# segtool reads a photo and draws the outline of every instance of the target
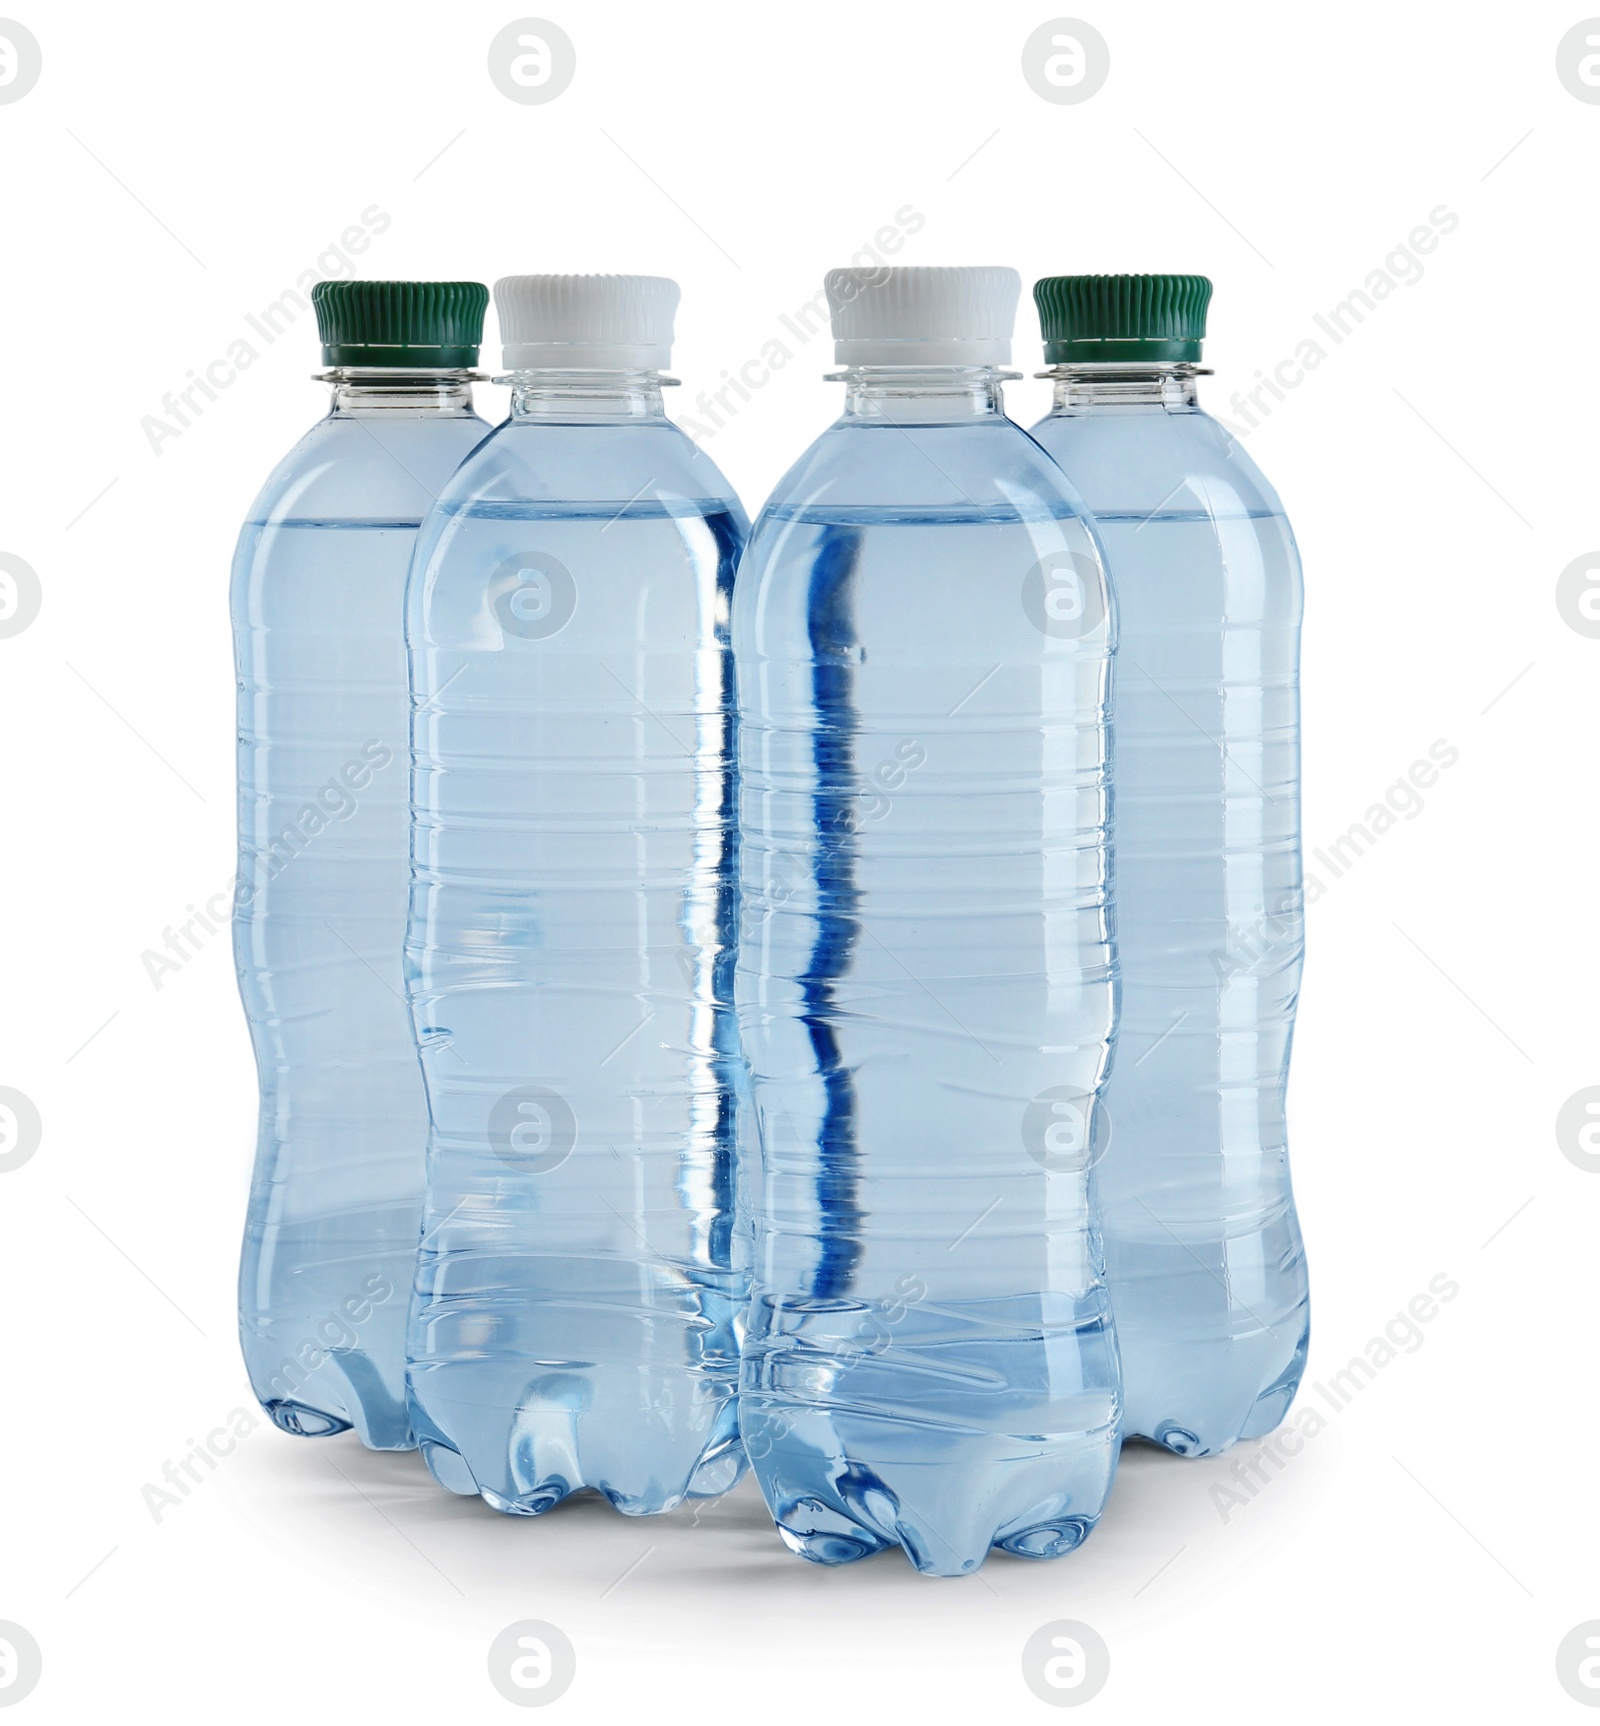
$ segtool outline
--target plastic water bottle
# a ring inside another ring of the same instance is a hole
[[[1288,1410],[1303,1371],[1308,1332],[1306,1267],[1286,1159],[1285,1086],[1304,941],[1298,783],[1298,642],[1303,593],[1297,549],[1277,496],[1235,438],[1198,407],[1196,379],[1211,285],[1203,276],[1050,277],[1035,287],[1056,393],[1053,412],[1033,430],[1089,504],[1102,531],[1120,615],[1115,681],[1115,869],[1122,998],[1118,1051],[1105,1097],[1111,1141],[1099,1171],[1107,1265],[1123,1358],[1126,1429],[1185,1455],[1207,1455],[1272,1430]]]
[[[744,1291],[733,1253],[737,1037],[731,998],[736,882],[730,594],[747,521],[716,465],[663,415],[661,391],[679,290],[667,279],[640,276],[518,276],[496,284],[512,415],[456,474],[421,534],[407,601],[413,699],[413,890],[407,980],[433,1121],[411,1340],[412,1415],[426,1462],[443,1485],[513,1514],[540,1514],[577,1490],[596,1489],[626,1514],[658,1512],[737,1479],[737,1331]]]
[[[418,526],[450,473],[488,428],[473,412],[470,382],[489,293],[480,283],[321,282],[312,289],[333,407],[270,476],[240,534],[231,585],[238,682],[239,865],[234,897],[235,958],[262,1084],[259,1136],[240,1277],[240,1333],[254,1392],[281,1429],[316,1436],[354,1427],[365,1444],[390,1450],[411,1444],[404,1395],[405,1318],[421,1209],[427,1113],[404,1001],[402,954],[408,889],[406,767],[408,704],[403,629],[403,589]]]
[[[745,1444],[780,1533],[792,1549],[820,1563],[845,1563],[896,1543],[928,1574],[971,1572],[993,1545],[1037,1559],[1069,1552],[1091,1531],[1109,1491],[1120,1437],[1117,1362],[1091,1197],[1095,1103],[1114,1035],[1115,979],[1108,904],[1106,721],[1112,618],[1092,525],[1062,474],[1003,412],[1001,386],[1020,283],[1007,268],[832,271],[825,282],[847,391],[845,412],[783,479],[759,518],[739,579],[734,609],[741,726],[741,917],[737,999],[759,1130],[750,1173],[757,1237],[740,1404]]]

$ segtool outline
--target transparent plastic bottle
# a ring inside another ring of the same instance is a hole
[[[746,1448],[780,1532],[792,1549],[819,1563],[844,1563],[897,1543],[928,1574],[971,1572],[993,1546],[1040,1559],[1071,1551],[1094,1526],[1110,1488],[1119,1443],[1117,1361],[1093,1212],[1092,1123],[1114,1031],[1115,984],[1107,878],[1106,704],[1113,621],[1092,524],[1058,470],[1002,410],[1001,381],[1020,283],[1009,269],[832,271],[826,283],[847,390],[845,412],[780,483],[758,520],[736,587],[734,626],[740,704],[741,916],[737,998],[758,1126],[748,1177],[757,1231],[740,1403]]]
[[[406,766],[408,703],[403,627],[404,585],[418,526],[452,470],[488,429],[472,410],[471,385],[488,290],[479,283],[321,282],[312,289],[333,407],[271,474],[240,533],[231,583],[238,686],[238,874],[234,896],[234,956],[262,1084],[259,1135],[239,1283],[240,1336],[255,1394],[282,1430],[315,1436],[353,1428],[374,1449],[411,1444],[404,1394],[405,1318],[421,1212],[427,1111],[405,1006],[401,963],[408,889]]]
[[[733,1250],[737,1037],[731,999],[735,908],[734,723],[728,605],[747,520],[718,469],[662,412],[677,286],[652,276],[506,278],[495,289],[513,401],[511,416],[462,468],[431,514],[419,543],[407,604],[413,699],[413,881],[407,979],[431,1110],[427,1208],[412,1321],[410,1389],[418,1440],[436,1479],[508,1513],[539,1514],[578,1490],[596,1489],[627,1514],[659,1512],[738,1478],[737,1331],[744,1293]]]
[[[1105,1097],[1111,1139],[1100,1171],[1107,1266],[1123,1359],[1126,1430],[1186,1455],[1208,1455],[1277,1426],[1299,1387],[1309,1334],[1306,1266],[1288,1170],[1284,1096],[1304,943],[1299,814],[1298,659],[1302,590],[1298,551],[1277,496],[1235,438],[1198,406],[1196,379],[1211,283],[1200,276],[1077,276],[1045,279],[1035,288],[1057,391],[1053,412],[1032,431],[1095,512],[1120,613],[1115,682],[1116,895],[1122,1002],[1118,1050]]]

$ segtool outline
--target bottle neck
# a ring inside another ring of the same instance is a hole
[[[318,380],[332,384],[331,415],[336,418],[470,418],[474,414],[471,383],[482,375],[468,369],[431,369],[407,371],[391,368],[340,367],[316,375]]]
[[[496,380],[512,389],[511,418],[513,422],[622,423],[665,419],[662,388],[678,381],[653,370],[624,371],[528,370],[511,372]]]
[[[1043,374],[1055,381],[1053,413],[1076,414],[1113,409],[1198,409],[1197,377],[1209,372],[1190,363],[1133,366],[1102,362],[1094,364],[1062,364]]]
[[[846,383],[845,419],[888,423],[945,423],[1004,418],[1003,381],[1018,375],[989,366],[859,366],[830,376],[830,381],[841,379]]]

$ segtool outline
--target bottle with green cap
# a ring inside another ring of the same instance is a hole
[[[1211,283],[1200,275],[1079,275],[1045,278],[1034,287],[1056,401],[1034,432],[1090,506],[1102,533],[1120,620],[1114,676],[1114,860],[1122,986],[1119,1042],[1105,1094],[1110,1144],[1098,1170],[1106,1264],[1122,1355],[1126,1430],[1184,1455],[1209,1455],[1272,1430],[1284,1417],[1301,1379],[1309,1333],[1306,1264],[1289,1178],[1284,1095],[1301,970],[1303,902],[1299,799],[1298,658],[1303,586],[1297,547],[1278,498],[1234,434],[1200,408],[1197,389]]]
[[[312,291],[332,407],[269,476],[240,533],[231,580],[238,697],[238,871],[231,896],[236,966],[261,1080],[258,1140],[240,1276],[240,1338],[255,1393],[280,1429],[305,1436],[353,1430],[373,1449],[404,1449],[412,1443],[404,1390],[404,1333],[423,1195],[427,1110],[404,1000],[402,957],[408,890],[407,743],[409,713],[402,594],[418,525],[453,470],[489,429],[473,410],[471,390],[488,293],[481,283],[322,281]],[[200,909],[213,919],[228,914],[226,893]]]

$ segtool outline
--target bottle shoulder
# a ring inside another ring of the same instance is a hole
[[[1280,497],[1238,438],[1222,423],[1200,409],[1172,412],[1157,408],[1049,414],[1031,429],[1031,435],[1063,469],[1098,520],[1198,509],[1215,517],[1283,516]]]
[[[247,516],[246,527],[261,527],[296,520],[420,522],[461,462],[490,432],[486,422],[475,415],[386,420],[331,414],[311,427],[269,474]]]
[[[677,426],[667,419],[599,425],[565,422],[507,420],[497,427],[459,468],[441,494],[436,513],[446,515],[536,512],[587,513],[589,508],[628,505],[635,511],[655,505],[659,514],[731,515],[742,533],[748,525],[740,501],[714,461]]]
[[[836,521],[921,513],[981,520],[1081,517],[1085,512],[1081,497],[1056,463],[1014,421],[1000,416],[955,422],[907,423],[846,417],[836,422],[820,435],[778,483],[761,511],[761,519]]]

